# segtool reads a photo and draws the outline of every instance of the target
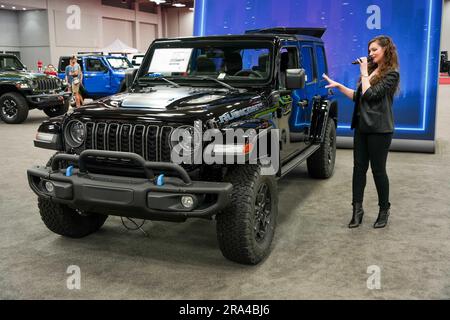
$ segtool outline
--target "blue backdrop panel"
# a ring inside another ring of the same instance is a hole
[[[385,34],[391,36],[396,44],[399,52],[401,80],[401,91],[395,101],[394,107],[396,127],[395,139],[434,140],[437,95],[442,6],[442,0],[258,0],[196,0],[194,35],[241,34],[246,30],[279,26],[296,27],[326,27],[327,31],[324,37],[327,51],[330,76],[350,88],[356,88],[359,75],[359,67],[350,65],[355,58],[367,55],[367,43],[375,36]],[[353,103],[337,92],[340,107],[338,135],[351,136],[350,126]]]

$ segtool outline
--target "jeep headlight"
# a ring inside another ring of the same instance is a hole
[[[26,82],[19,82],[21,83],[17,83],[16,86],[19,89],[29,89],[31,88],[31,84],[30,84]]]
[[[170,143],[172,148],[178,153],[182,150],[184,154],[191,154],[195,151],[202,146],[202,139],[201,132],[192,126],[182,126],[175,129],[172,133],[170,139]]]
[[[86,134],[85,131],[85,126],[81,121],[75,120],[71,120],[68,124],[65,130],[65,138],[66,142],[69,146],[73,148],[81,146],[84,143]]]

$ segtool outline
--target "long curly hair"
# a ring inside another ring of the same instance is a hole
[[[371,85],[375,85],[389,72],[394,70],[399,72],[399,61],[397,49],[391,37],[385,35],[381,35],[372,39],[368,44],[368,51],[370,55],[369,49],[371,44],[375,42],[383,48],[384,48],[384,56],[383,63],[379,65],[373,62],[374,61],[369,61],[368,66],[368,71],[371,75],[378,67],[378,74],[373,77],[370,81]],[[396,90],[398,92],[400,86],[398,86]]]

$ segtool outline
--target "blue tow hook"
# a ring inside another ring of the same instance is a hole
[[[156,183],[157,186],[163,186],[165,184],[164,179],[164,174],[160,174],[157,178]]]
[[[73,171],[74,167],[73,166],[69,166],[66,170],[65,176],[70,177],[73,175]]]

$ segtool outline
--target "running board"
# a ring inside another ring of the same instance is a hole
[[[310,146],[310,147],[306,149],[297,156],[284,165],[281,169],[281,174],[279,178],[283,177],[303,162],[310,156],[319,149],[321,145],[317,143],[317,145]]]

